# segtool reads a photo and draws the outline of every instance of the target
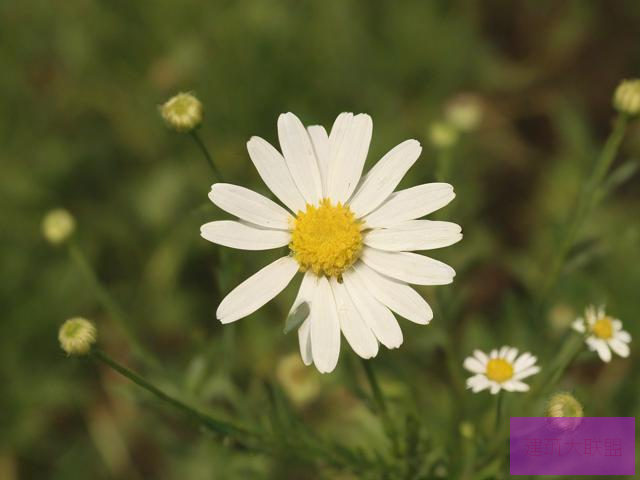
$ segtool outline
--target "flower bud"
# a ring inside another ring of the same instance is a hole
[[[201,124],[203,117],[203,107],[200,101],[191,93],[179,93],[170,99],[160,107],[160,113],[169,128],[181,133],[186,133],[196,128]]]
[[[79,317],[75,317],[64,322],[59,331],[58,338],[62,349],[69,355],[84,355],[88,354],[92,345],[97,341],[97,331],[94,325],[86,319]]]
[[[445,116],[448,122],[460,131],[470,131],[476,129],[480,122],[483,114],[481,101],[476,95],[467,93],[468,94],[461,94],[452,99],[445,108]]]
[[[545,412],[545,416],[549,417],[548,422],[550,426],[557,430],[568,432],[575,430],[580,424],[584,415],[583,407],[577,399],[569,393],[563,392],[553,395],[549,400]]]
[[[429,137],[431,142],[436,148],[443,149],[449,148],[457,142],[458,138],[458,131],[451,125],[445,122],[438,121],[433,123],[432,123],[429,129]]]
[[[44,236],[47,241],[54,245],[58,245],[64,243],[73,233],[75,229],[75,219],[67,210],[59,208],[60,209],[55,209],[46,214],[42,223],[42,231]]]
[[[629,115],[636,115],[640,114],[640,79],[634,79],[630,80],[626,80],[622,81],[615,91],[613,99],[613,105],[619,112],[628,114]]]

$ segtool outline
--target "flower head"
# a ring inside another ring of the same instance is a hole
[[[451,184],[433,183],[393,192],[422,151],[417,140],[407,140],[389,151],[366,175],[362,175],[372,133],[372,119],[366,114],[341,113],[329,133],[321,126],[305,127],[293,113],[285,113],[278,118],[278,134],[282,153],[260,137],[252,137],[247,144],[249,155],[264,182],[285,207],[241,186],[219,183],[212,186],[210,198],[218,207],[237,217],[238,221],[214,221],[201,226],[201,236],[214,243],[244,250],[266,250],[288,246],[290,252],[247,279],[226,296],[217,309],[217,319],[226,324],[250,315],[282,291],[299,271],[304,273],[292,313],[305,302],[310,311],[298,329],[301,357],[306,366],[314,363],[320,372],[331,372],[335,367],[339,357],[341,333],[356,353],[366,359],[378,354],[379,342],[388,348],[398,348],[403,340],[402,331],[392,311],[415,323],[428,324],[433,316],[431,308],[409,284],[438,285],[451,283],[456,272],[446,264],[412,252],[448,246],[462,239],[461,228],[453,223],[419,219],[447,205],[455,196]]]
[[[450,124],[449,122],[438,121],[431,124],[429,130],[429,138],[434,147],[441,149],[446,149],[452,147],[458,140],[459,134],[455,127]]]
[[[474,94],[467,93],[461,94],[453,98],[447,105],[445,109],[445,116],[448,122],[457,129],[464,132],[473,130],[478,126],[482,119],[483,113],[481,100]]]
[[[188,132],[196,128],[201,124],[203,117],[203,107],[200,101],[191,93],[179,93],[170,99],[160,107],[160,111],[163,118],[168,126],[176,131],[181,133]]]
[[[285,391],[295,405],[303,406],[314,400],[318,395],[320,391],[320,385],[317,374],[307,369],[297,354],[289,354],[279,360],[276,371],[277,378]]]
[[[75,220],[71,213],[64,209],[60,208],[49,211],[45,216],[42,222],[42,231],[43,235],[47,241],[54,245],[58,245],[64,243],[73,233],[75,229]]]
[[[583,408],[579,401],[572,395],[566,392],[554,394],[548,401],[545,411],[545,416],[548,417],[547,425],[555,431],[565,432],[569,432],[573,431],[581,424],[584,413]]]
[[[92,345],[97,341],[97,332],[95,327],[92,323],[85,319],[80,317],[75,317],[64,322],[59,331],[58,338],[62,349],[69,355],[84,355],[88,354]]]
[[[475,350],[472,356],[466,358],[463,364],[464,368],[476,375],[467,379],[467,387],[476,393],[486,389],[490,389],[491,394],[496,394],[502,389],[509,391],[518,391],[523,392],[529,390],[529,386],[521,381],[524,379],[539,372],[541,368],[536,365],[537,358],[526,351],[519,356],[516,348],[504,346],[499,350],[495,349],[488,355],[479,350]]]
[[[636,115],[640,114],[640,79],[623,80],[616,89],[614,93],[613,102],[614,107],[620,112],[630,115]]]
[[[626,357],[630,354],[629,344],[631,341],[631,336],[627,331],[623,330],[622,322],[620,320],[607,315],[603,306],[597,308],[591,304],[585,310],[584,316],[577,319],[573,322],[573,330],[585,334],[585,341],[590,350],[597,352],[602,361],[609,362],[612,356],[611,350],[622,357]]]

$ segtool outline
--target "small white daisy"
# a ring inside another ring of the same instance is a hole
[[[628,357],[630,353],[629,343],[631,342],[631,335],[626,331],[622,329],[622,322],[618,319],[613,318],[605,314],[604,306],[597,308],[591,305],[586,308],[584,316],[575,320],[572,325],[573,329],[581,333],[585,334],[585,342],[590,350],[597,352],[602,361],[609,362],[612,357],[611,350],[622,357]]]
[[[278,133],[282,154],[262,138],[252,137],[247,144],[249,155],[266,185],[288,210],[260,194],[236,185],[214,183],[209,198],[220,208],[237,217],[239,221],[215,221],[201,226],[201,236],[214,243],[243,250],[263,250],[289,246],[290,253],[267,266],[239,285],[224,298],[217,310],[217,317],[224,325],[250,315],[282,291],[299,271],[305,272],[292,312],[303,302],[309,303],[310,313],[298,330],[301,355],[306,366],[314,363],[320,372],[331,372],[335,367],[339,356],[341,332],[355,352],[363,358],[372,358],[378,353],[378,341],[388,348],[399,348],[404,338],[392,311],[416,323],[428,324],[433,315],[428,303],[408,284],[439,285],[452,283],[455,272],[451,267],[439,261],[411,252],[448,246],[462,239],[461,228],[453,223],[419,219],[447,205],[455,196],[451,184],[430,183],[394,192],[395,188],[420,155],[422,146],[415,140],[408,140],[393,148],[363,177],[362,173],[372,134],[372,119],[366,114],[341,113],[337,118],[329,135],[322,126],[305,127],[293,113],[284,113],[278,118]]]
[[[518,350],[504,345],[500,350],[494,349],[488,355],[479,350],[475,350],[472,356],[466,358],[463,364],[464,368],[476,375],[467,379],[467,387],[476,393],[489,388],[492,394],[497,394],[500,390],[525,392],[529,390],[529,386],[520,380],[540,372],[540,367],[536,365],[537,358],[526,351],[518,357]]]

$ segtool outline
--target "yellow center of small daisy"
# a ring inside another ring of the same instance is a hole
[[[613,333],[613,328],[612,321],[610,317],[605,316],[599,319],[595,322],[591,328],[592,332],[598,337],[602,339],[608,339],[612,337]]]
[[[514,370],[512,365],[507,361],[503,359],[490,359],[487,365],[486,372],[486,376],[491,380],[498,382],[503,382],[512,378]]]
[[[294,222],[289,246],[302,271],[310,270],[319,275],[323,274],[329,277],[333,276],[340,279],[343,272],[352,265],[358,258],[362,248],[361,224],[347,205],[338,204],[332,205],[330,199],[326,198],[317,206],[307,204],[306,212],[299,212]]]

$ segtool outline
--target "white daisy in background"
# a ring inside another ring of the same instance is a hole
[[[401,346],[403,335],[393,312],[417,324],[428,324],[433,315],[428,303],[408,284],[439,285],[452,283],[455,272],[451,267],[439,261],[410,252],[445,247],[462,239],[461,227],[453,223],[419,219],[447,205],[455,196],[452,185],[444,183],[430,183],[394,192],[395,188],[420,155],[421,147],[417,140],[408,140],[393,148],[363,177],[362,173],[372,134],[372,119],[366,114],[341,113],[336,119],[329,135],[322,126],[305,127],[293,113],[279,115],[278,133],[282,154],[262,138],[252,137],[247,144],[249,155],[266,185],[286,208],[251,190],[231,184],[213,184],[209,197],[215,205],[237,217],[238,221],[215,221],[201,226],[201,234],[205,239],[224,246],[247,250],[265,250],[288,246],[290,253],[265,267],[239,285],[224,298],[217,310],[217,317],[224,325],[250,315],[282,291],[300,270],[304,276],[291,313],[306,301],[311,311],[298,330],[301,355],[306,366],[314,363],[320,372],[331,372],[338,362],[341,332],[355,352],[363,358],[375,357],[379,343],[391,349]]]
[[[536,365],[537,358],[528,352],[522,353],[518,358],[518,349],[507,346],[503,346],[500,350],[494,349],[488,355],[479,350],[475,350],[472,356],[466,358],[463,364],[464,368],[476,375],[467,379],[467,387],[476,393],[489,388],[491,394],[497,394],[500,390],[524,392],[529,390],[529,386],[521,380],[540,372],[540,367]]]
[[[590,350],[597,352],[602,361],[609,362],[612,357],[611,350],[622,357],[628,357],[630,352],[629,344],[631,341],[631,335],[626,331],[622,329],[622,322],[618,319],[607,316],[603,307],[588,306],[585,310],[584,316],[575,320],[572,325],[573,329],[581,333],[585,334],[585,341]]]

